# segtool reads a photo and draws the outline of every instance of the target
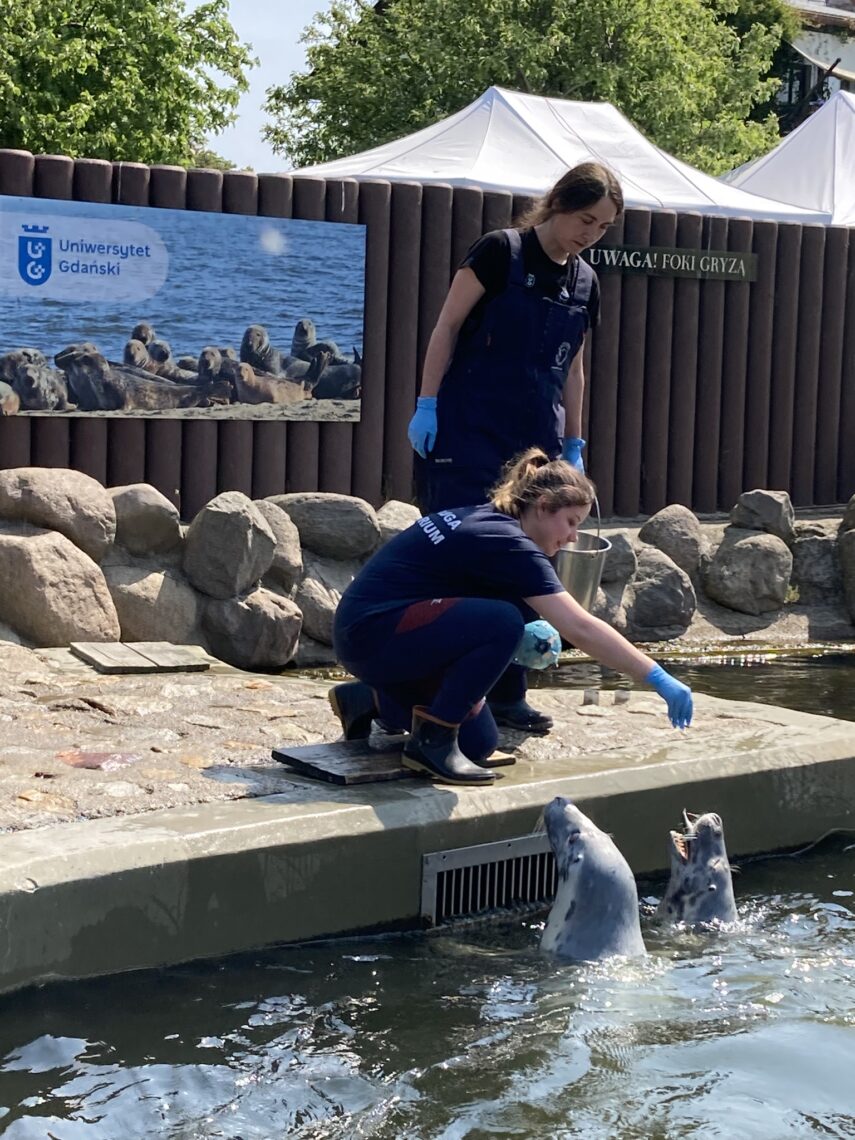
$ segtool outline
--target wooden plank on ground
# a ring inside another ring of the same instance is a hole
[[[401,750],[406,736],[388,736],[381,747],[372,747],[367,740],[335,742],[304,746],[283,746],[272,750],[273,758],[308,777],[342,785],[349,785],[409,778],[415,774],[401,766]],[[496,751],[491,758],[490,768],[515,764],[515,758],[507,753]]]
[[[75,642],[70,644],[71,651],[80,659],[93,666],[101,673],[152,673],[157,671],[157,665],[148,658],[137,652],[131,646],[121,643]]]
[[[177,645],[166,642],[135,642],[123,644],[152,662],[160,672],[194,671],[204,671],[210,668],[211,661],[200,646],[190,645]]]

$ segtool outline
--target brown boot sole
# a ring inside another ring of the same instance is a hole
[[[403,767],[420,775],[426,775],[435,782],[451,786],[465,786],[482,787],[492,784],[496,777],[485,769],[482,778],[456,778],[440,775],[427,766],[403,753],[401,763]]]

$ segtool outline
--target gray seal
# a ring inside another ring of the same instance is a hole
[[[192,371],[180,368],[173,358],[170,345],[166,341],[155,339],[146,346],[149,359],[153,364],[156,375],[167,381],[179,383],[196,383],[198,379],[198,374],[196,370]]]
[[[20,408],[20,399],[17,392],[5,381],[0,381],[0,417],[16,415]]]
[[[28,410],[67,411],[74,407],[69,402],[66,378],[61,370],[52,368],[46,365],[27,364],[18,368],[13,387],[20,399],[21,407]]]
[[[265,327],[260,325],[251,325],[246,329],[242,339],[239,355],[240,361],[248,364],[257,372],[264,372],[276,375],[282,373],[290,362],[290,357],[271,345],[268,333]]]
[[[153,326],[145,322],[139,322],[133,329],[131,333],[131,338],[139,341],[145,345],[150,344],[155,338],[156,334]]]
[[[325,352],[330,356],[330,365],[341,365],[354,363],[351,359],[343,355],[334,341],[317,341],[316,327],[310,318],[302,318],[296,325],[292,339],[291,352],[292,356],[298,359],[309,361],[320,352]]]
[[[692,925],[734,923],[738,917],[733,890],[731,870],[727,854],[721,817],[714,813],[692,815],[684,811],[684,831],[670,831],[670,877],[665,894],[657,910],[657,918]]]
[[[307,375],[305,381],[293,380],[263,372],[255,372],[247,362],[235,362],[226,360],[222,362],[219,376],[230,378],[234,386],[236,399],[241,403],[256,404],[268,403],[282,405],[295,404],[311,398],[311,388],[312,378]]]
[[[138,370],[111,363],[98,353],[77,352],[65,355],[63,366],[67,376],[69,387],[76,397],[81,411],[128,411],[135,410],[158,411],[180,408],[210,406],[218,394],[212,390],[215,386],[191,386],[168,382],[153,376],[143,376]]]
[[[627,862],[610,837],[603,832],[578,808],[564,797],[557,797],[546,806],[544,817],[547,834],[555,856],[558,878],[556,896],[548,917],[541,941],[542,949],[563,959],[591,961],[613,956],[639,956],[645,953],[640,924],[638,895],[634,877]]]
[[[0,356],[0,380],[13,384],[19,368],[28,364],[33,364],[41,366],[48,365],[45,357],[39,350],[32,348],[22,348]]]

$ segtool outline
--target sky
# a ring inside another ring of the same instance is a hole
[[[316,12],[329,9],[329,0],[230,0],[230,20],[241,41],[250,43],[260,65],[249,72],[250,89],[240,100],[236,124],[220,134],[209,138],[210,148],[239,167],[249,166],[258,172],[273,172],[285,170],[289,165],[285,159],[274,154],[268,143],[261,138],[261,129],[268,118],[262,109],[267,88],[287,81],[292,72],[303,70],[305,63],[305,46],[299,42],[302,32],[311,22]],[[196,5],[190,0],[188,8]]]

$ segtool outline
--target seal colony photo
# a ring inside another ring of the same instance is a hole
[[[0,196],[0,415],[162,417],[271,420],[358,421],[361,407],[365,271],[365,227],[361,225]]]

